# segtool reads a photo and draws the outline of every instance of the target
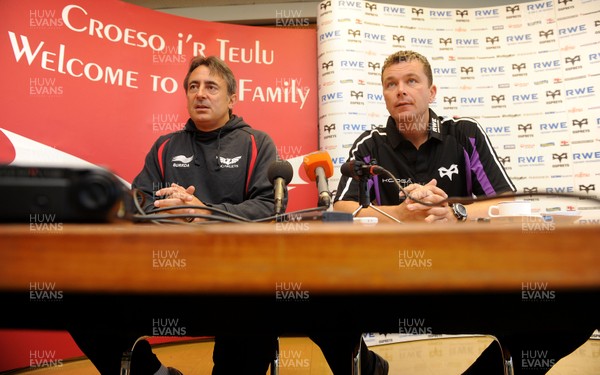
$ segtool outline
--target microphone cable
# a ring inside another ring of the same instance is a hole
[[[542,193],[536,192],[504,194],[490,196],[476,197],[449,197],[436,203],[426,202],[413,197],[408,193],[404,189],[393,174],[389,171],[381,166],[377,165],[376,168],[389,177],[394,181],[400,192],[401,192],[405,195],[406,199],[410,199],[416,203],[431,207],[441,207],[445,204],[451,204],[455,203],[468,204],[481,201],[494,200],[503,197],[523,197],[544,196],[551,197],[574,198],[578,199],[589,200],[600,203],[600,199],[594,197],[584,196],[580,194],[570,193]]]
[[[131,216],[132,221],[144,222],[149,221],[158,224],[187,224],[192,223],[193,219],[200,218],[210,220],[201,222],[204,224],[214,222],[245,223],[252,221],[240,216],[214,207],[193,205],[181,205],[154,209],[148,212],[144,211],[137,198],[141,196],[142,202],[142,206],[145,201],[145,197],[139,189],[132,189],[133,198],[133,202],[138,213]],[[163,212],[177,209],[201,209],[220,214],[221,215],[189,214],[159,214]],[[182,222],[172,219],[186,218],[188,223]]]
[[[285,222],[286,217],[288,218],[305,213],[316,212],[327,211],[329,207],[325,206],[320,206],[318,207],[310,208],[289,212],[281,213],[283,214],[274,215],[260,219],[253,220],[252,222],[258,223],[259,222],[264,222],[277,221],[282,218]]]

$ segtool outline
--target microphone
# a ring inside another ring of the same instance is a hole
[[[364,162],[356,160],[352,160],[343,164],[340,168],[342,175],[352,178],[356,180],[360,180],[368,176],[372,176],[381,174],[385,172],[385,169],[381,167],[374,164],[368,164]]]
[[[284,203],[285,192],[287,183],[291,181],[293,176],[293,166],[286,160],[276,160],[268,167],[268,178],[274,186],[275,215],[281,214],[285,210]]]
[[[311,181],[316,181],[319,195],[318,204],[319,207],[329,207],[331,204],[331,194],[329,190],[327,179],[333,175],[333,165],[331,157],[327,151],[318,151],[306,155],[303,160],[303,165],[307,175]]]

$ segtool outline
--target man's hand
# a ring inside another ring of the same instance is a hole
[[[410,216],[419,217],[426,222],[440,222],[457,221],[446,202],[439,205],[433,206],[415,202],[417,201],[432,204],[436,204],[448,198],[447,194],[437,186],[437,180],[433,179],[425,185],[412,184],[404,188],[404,192],[414,199],[407,198],[404,203],[408,211],[413,213]],[[401,192],[400,196],[406,195]]]
[[[154,200],[154,206],[158,208],[162,208],[185,205],[206,206],[198,198],[194,196],[195,188],[192,184],[188,188],[184,188],[178,184],[172,183],[170,187],[161,189],[156,192],[156,196],[164,197],[164,199]],[[211,213],[207,210],[197,209],[178,209],[165,211],[166,213],[173,214],[179,214],[183,215],[188,214],[203,214],[207,215]],[[197,218],[192,221],[200,221],[204,219]],[[183,218],[182,217],[181,221],[189,221]]]

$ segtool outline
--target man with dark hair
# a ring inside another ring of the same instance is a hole
[[[365,132],[358,137],[349,153],[349,160],[367,163],[375,162],[389,171],[402,183],[405,193],[430,204],[440,202],[448,197],[493,196],[517,191],[498,159],[489,139],[479,124],[471,118],[449,118],[436,115],[428,106],[435,98],[438,89],[433,83],[432,69],[427,59],[419,53],[411,51],[400,51],[389,56],[384,62],[381,77],[386,107],[390,115],[385,128],[378,128]],[[371,191],[377,210],[370,207],[358,211],[359,216],[375,216],[384,221],[427,221],[461,222],[467,219],[487,216],[488,207],[493,204],[494,200],[473,203],[467,207],[460,204],[432,206],[423,205],[406,198],[399,190],[395,181],[374,176],[370,180]],[[335,210],[353,212],[357,209],[359,200],[359,183],[354,179],[343,176],[339,183],[334,205]]]
[[[183,130],[160,136],[146,156],[144,166],[131,185],[144,196],[142,207],[149,214],[156,208],[167,209],[161,213],[177,214],[177,220],[190,221],[206,220],[204,215],[224,215],[223,211],[252,220],[269,217],[274,214],[274,189],[268,177],[269,166],[278,159],[276,147],[270,136],[264,132],[251,128],[242,118],[233,114],[233,108],[237,100],[235,76],[229,67],[217,57],[199,57],[192,59],[183,85],[187,99],[187,109],[190,117]],[[213,356],[214,363],[213,374],[265,374],[275,354],[277,339],[276,334],[241,335],[233,334],[216,335]],[[99,329],[90,333],[86,326],[73,323],[74,328],[69,330],[75,341],[102,374],[111,375],[119,373],[122,353],[130,350],[137,337],[149,334],[151,327],[144,328],[138,321],[130,321],[119,333],[117,327],[104,331]],[[178,374],[177,370],[165,367],[151,351],[147,341],[141,340],[134,347],[131,362],[131,375]],[[164,314],[164,306],[156,306],[155,314]],[[287,203],[287,191],[284,200],[284,208]],[[194,314],[186,311],[185,315],[189,317]],[[196,206],[192,208],[182,208],[178,206]]]
[[[237,100],[235,77],[227,65],[215,57],[196,57],[191,62],[189,70],[184,80],[184,87],[187,97],[187,107],[190,117],[183,130],[162,136],[156,141],[147,156],[143,169],[131,185],[145,194],[146,200],[145,210],[182,205],[209,206],[250,219],[269,217],[274,213],[273,188],[267,175],[269,165],[277,159],[276,145],[267,134],[252,128],[240,117],[233,115],[232,109]],[[199,209],[173,210],[174,213],[202,214],[209,215],[211,211]]]

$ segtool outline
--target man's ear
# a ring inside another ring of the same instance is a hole
[[[432,85],[430,88],[429,103],[433,103],[435,100],[435,99],[437,92],[437,87],[436,85]]]
[[[237,94],[234,94],[229,97],[229,103],[228,105],[229,109],[233,109],[233,107],[237,102]]]

